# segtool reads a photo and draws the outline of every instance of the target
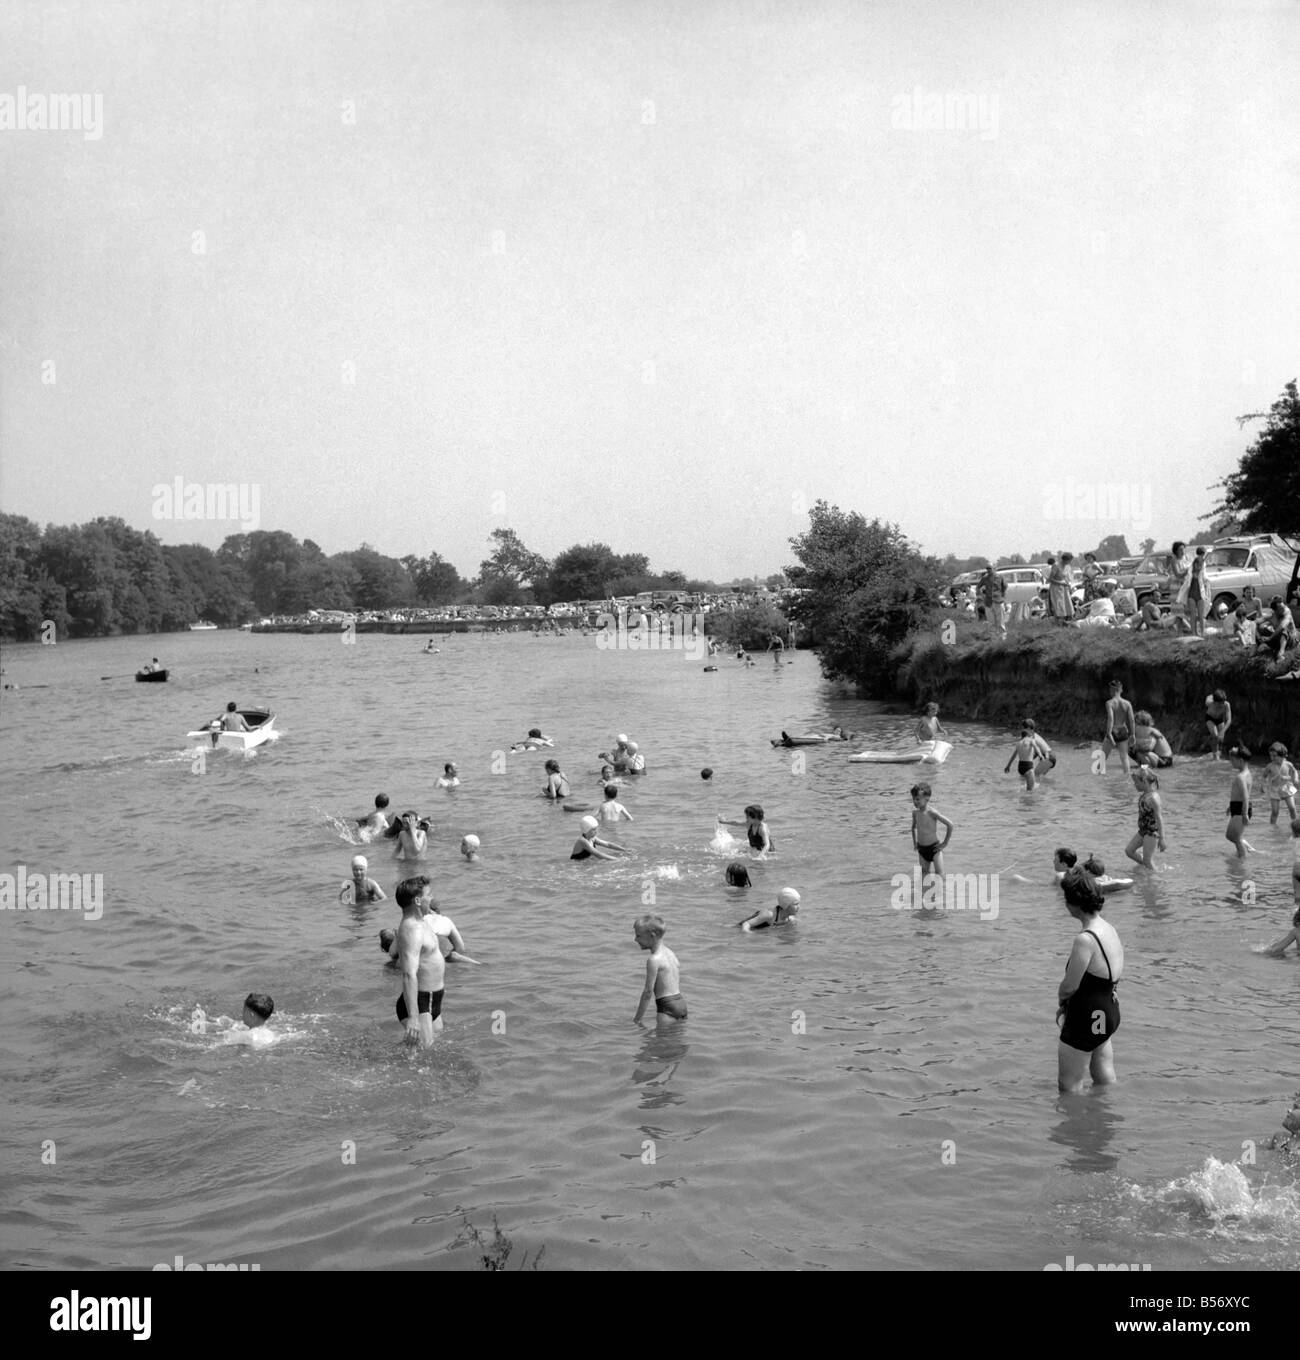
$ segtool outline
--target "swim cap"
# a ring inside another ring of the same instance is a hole
[[[618,733],[616,739],[617,742],[625,745],[628,743],[628,739],[627,735],[623,733]]]
[[[463,844],[469,846],[474,849],[480,848],[480,838],[473,834],[468,834],[463,837]]]
[[[797,890],[790,888],[784,888],[779,892],[777,902],[779,906],[789,908],[797,907],[800,903],[801,899],[800,895]]]
[[[589,815],[582,817],[580,825],[581,830],[586,831],[595,830],[599,824],[596,818]]]
[[[627,749],[630,753],[635,753],[639,750],[637,742],[628,742]]]
[[[365,856],[358,854],[351,859],[351,867],[364,869],[368,867],[368,862]]]

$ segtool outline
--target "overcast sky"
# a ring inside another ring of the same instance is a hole
[[[1300,370],[1300,101],[1295,97],[1300,5],[1277,3],[932,3],[488,2],[6,3],[0,23],[0,505],[46,524],[116,515],[166,541],[218,544],[240,521],[158,519],[155,485],[243,483],[259,488],[259,523],[339,551],[367,542],[392,555],[436,551],[472,575],[500,524],[546,556],[591,539],[717,580],[782,568],[816,498],[894,522],[938,555],[1091,547],[1105,533],[1189,537],[1249,441],[1234,417],[1269,405]],[[86,127],[33,130],[26,98],[85,92]],[[1078,483],[1108,491],[1119,519],[1093,518]]]

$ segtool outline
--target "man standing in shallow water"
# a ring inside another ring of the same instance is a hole
[[[426,918],[432,898],[431,882],[426,875],[420,875],[401,881],[394,894],[403,914],[397,933],[397,959],[402,978],[403,991],[396,1004],[397,1019],[405,1026],[404,1043],[426,1048],[432,1045],[435,1031],[443,1028],[441,1014],[444,991],[445,964],[436,932]]]

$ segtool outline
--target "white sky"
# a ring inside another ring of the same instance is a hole
[[[717,580],[781,569],[816,497],[893,521],[929,552],[986,553],[1091,547],[1106,532],[1188,538],[1251,438],[1233,418],[1268,406],[1300,369],[1300,116],[1295,73],[1300,6],[1280,3],[917,3],[419,2],[23,4],[0,7],[0,93],[102,93],[103,134],[0,129],[0,505],[45,524],[116,515],[168,542],[218,543],[240,523],[154,519],[154,484],[244,482],[260,487],[260,522],[337,551],[368,542],[391,555],[435,550],[472,575],[500,524],[546,556],[591,539]],[[1134,487],[1127,518],[1061,520],[1051,501],[1069,480]],[[982,98],[985,129],[896,127],[933,96]]]

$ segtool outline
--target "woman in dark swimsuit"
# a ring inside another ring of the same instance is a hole
[[[1110,923],[1100,919],[1105,900],[1091,876],[1077,867],[1068,871],[1062,884],[1067,909],[1083,928],[1075,938],[1064,976],[1058,990],[1058,1019],[1061,1023],[1058,1051],[1058,1087],[1066,1093],[1080,1092],[1089,1073],[1097,1086],[1116,1081],[1111,1039],[1120,1026],[1120,1012],[1115,989],[1123,970],[1124,952],[1118,934]]]

